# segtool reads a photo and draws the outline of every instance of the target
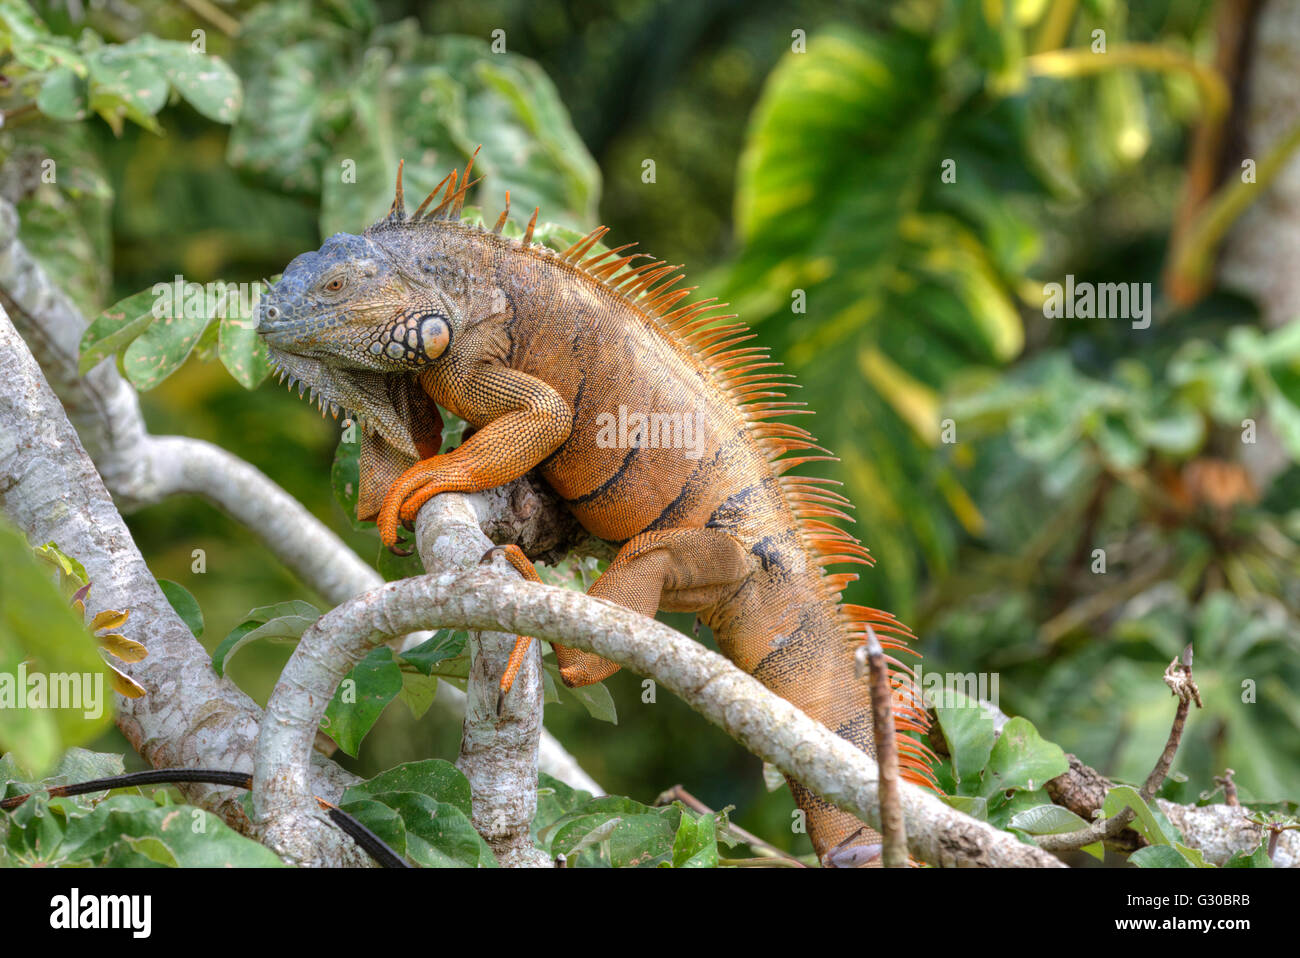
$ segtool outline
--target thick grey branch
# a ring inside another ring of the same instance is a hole
[[[599,654],[662,684],[762,758],[800,780],[823,797],[880,828],[877,767],[867,755],[768,690],[720,656],[670,628],[614,604],[572,591],[503,577],[498,570],[482,567],[463,572],[446,572],[392,583],[359,597],[324,615],[303,637],[268,705],[255,772],[254,793],[258,822],[268,826],[267,838],[275,848],[296,845],[296,831],[304,816],[312,814],[304,772],[315,728],[332,682],[384,637],[420,628],[443,627],[513,632],[552,640]],[[1060,866],[1056,857],[952,809],[922,789],[904,783],[900,800],[913,852],[933,865]],[[419,522],[436,523],[427,506]],[[422,533],[436,539],[440,530],[432,527]]]
[[[148,646],[148,658],[125,669],[148,690],[140,700],[118,699],[118,724],[134,748],[155,767],[198,767],[249,770],[261,712],[232,682],[216,677],[207,654],[171,608],[145,564],[104,485],[29,350],[0,305],[0,505],[0,509],[34,542],[54,541],[84,564],[93,587],[86,602],[89,610],[130,609],[128,633]],[[236,827],[247,829],[238,790],[204,785],[183,786],[190,800],[215,812]],[[309,771],[312,791],[335,799],[353,777],[322,758]]]
[[[517,638],[512,634],[488,630],[469,634],[470,665],[463,735],[457,764],[471,782],[473,822],[503,865],[548,867],[552,861],[533,845],[530,831],[537,804],[538,752],[543,714],[543,694],[540,645],[534,641],[498,714],[499,681]],[[478,567],[492,543],[482,532],[475,506],[484,511],[491,505],[484,497],[439,496],[422,508],[418,542],[423,563],[430,574],[463,572]]]

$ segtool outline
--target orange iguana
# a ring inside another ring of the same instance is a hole
[[[780,421],[802,404],[782,401],[789,379],[762,347],[740,345],[754,336],[711,298],[683,306],[679,268],[618,249],[590,253],[608,230],[599,227],[561,253],[532,243],[537,210],[521,240],[502,236],[510,202],[491,231],[459,222],[473,159],[461,178],[453,171],[411,215],[405,214],[400,165],[390,214],[358,235],[340,234],[293,260],[259,307],[258,326],[282,375],[336,414],[343,407],[362,422],[360,520],[377,519],[383,543],[396,550],[399,531],[430,497],[446,491],[472,492],[506,483],[535,468],[590,533],[619,545],[619,552],[589,592],[651,617],[659,610],[693,612],[712,629],[721,651],[744,670],[842,736],[873,755],[868,692],[855,675],[855,651],[870,624],[896,650],[912,633],[887,612],[838,601],[854,574],[822,571],[833,562],[871,563],[867,549],[826,519],[848,517],[832,480],[792,476],[790,469],[830,457],[805,429]],[[850,861],[872,857],[875,832],[791,781],[818,855]],[[565,684],[578,687],[610,676],[618,666],[593,654],[556,645],[555,652]],[[926,719],[903,668],[895,677],[897,727],[920,731]],[[929,750],[912,738],[898,737],[904,775],[924,785],[929,778]],[[476,430],[457,448],[442,455],[440,406],[465,419]],[[537,575],[518,547],[509,546],[506,557],[529,579]],[[501,687],[507,692],[529,639],[521,638]]]

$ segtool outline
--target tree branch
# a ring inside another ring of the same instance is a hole
[[[900,805],[898,755],[893,709],[894,696],[890,687],[888,667],[883,650],[872,627],[866,625],[867,644],[857,649],[856,668],[858,680],[869,682],[873,731],[880,781],[880,809],[883,867],[908,867],[907,837]]]
[[[323,616],[303,636],[268,704],[254,771],[254,805],[264,841],[290,858],[313,844],[303,838],[317,832],[305,772],[317,721],[337,682],[355,662],[384,637],[419,628],[458,628],[526,634],[593,652],[659,682],[766,761],[795,777],[826,799],[880,828],[877,767],[870,757],[761,685],[722,657],[667,626],[606,601],[564,589],[506,578],[493,568],[481,567],[462,572],[445,572],[391,583],[350,601]],[[1061,866],[1055,857],[953,809],[922,789],[903,782],[900,792],[903,815],[914,853],[934,865]],[[421,540],[437,541],[443,533],[438,524],[439,510],[424,508],[416,521]]]
[[[1173,660],[1164,675],[1164,680],[1179,701],[1166,743],[1152,770],[1139,792],[1142,801],[1150,803],[1167,775],[1180,743],[1190,705],[1193,700],[1201,707],[1200,694],[1192,676],[1192,647],[1190,643],[1183,651],[1181,659]],[[1036,840],[1040,847],[1055,851],[1075,850],[1097,842],[1116,838],[1134,818],[1137,812],[1131,807],[1125,807],[1109,818],[1096,822],[1076,832],[1037,836]]]
[[[543,715],[543,691],[540,643],[534,641],[498,713],[499,683],[517,636],[497,631],[470,632],[466,713],[457,765],[470,781],[473,824],[493,848],[499,862],[507,866],[552,867],[553,862],[532,843],[531,825],[537,806],[538,754]],[[482,531],[475,507],[488,508],[490,504],[481,496],[436,497],[423,511],[432,514],[419,528],[437,527],[438,535],[418,535],[418,548],[428,574],[455,573],[476,569],[493,544]]]
[[[0,508],[34,543],[53,541],[83,564],[93,586],[86,600],[89,611],[130,609],[132,637],[145,643],[151,653],[141,662],[120,667],[146,688],[147,694],[137,700],[118,698],[117,723],[132,745],[154,767],[250,769],[260,713],[255,703],[232,683],[214,674],[208,655],[172,609],[145,564],[94,467],[29,350],[0,305],[0,465]],[[218,814],[234,828],[247,832],[250,828],[240,801],[243,792],[225,787],[195,784],[183,786],[189,800]],[[334,799],[356,778],[323,758],[315,757],[308,773],[313,793]]]
[[[1266,831],[1249,820],[1250,811],[1234,802],[1207,806],[1181,805],[1158,797],[1154,803],[1184,837],[1188,846],[1200,850],[1207,861],[1220,866],[1238,852],[1250,852],[1258,847]],[[1113,786],[1112,782],[1071,753],[1066,753],[1070,769],[1044,785],[1054,803],[1068,809],[1088,821],[1102,808],[1106,794]],[[1274,864],[1280,867],[1300,867],[1300,833],[1288,832],[1282,837]],[[996,736],[1009,718],[991,703],[981,702],[980,706],[986,710],[994,722]],[[929,743],[941,754],[947,754],[941,734],[937,740],[932,736]],[[1137,832],[1121,832],[1120,843],[1130,834],[1137,844],[1143,842]]]

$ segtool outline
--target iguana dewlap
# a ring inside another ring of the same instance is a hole
[[[800,463],[829,458],[806,430],[781,420],[802,405],[783,401],[788,378],[762,347],[741,345],[754,336],[712,299],[685,305],[678,269],[623,250],[589,253],[607,230],[598,228],[562,253],[531,243],[536,211],[522,240],[502,236],[509,203],[492,231],[459,222],[470,174],[452,173],[412,215],[405,214],[400,171],[391,213],[359,235],[339,234],[293,260],[259,308],[258,327],[283,375],[309,388],[321,408],[346,409],[362,421],[360,519],[377,518],[383,542],[395,548],[400,525],[434,494],[492,488],[536,468],[590,533],[620,545],[617,555],[589,592],[652,617],[659,609],[694,613],[712,629],[722,652],[765,685],[873,755],[868,692],[855,675],[854,651],[869,624],[895,649],[911,632],[886,612],[838,601],[854,574],[823,571],[834,562],[871,563],[866,548],[827,519],[847,518],[833,481],[789,475]],[[859,821],[791,782],[817,853],[879,841]],[[563,679],[572,686],[603,680],[618,667],[586,652],[555,646]],[[924,717],[905,674],[899,674],[895,715],[901,729],[923,728]],[[476,428],[458,448],[440,456],[441,406]],[[912,738],[898,737],[905,775],[924,784],[929,776],[927,750]],[[514,549],[510,560],[528,574],[532,566]]]

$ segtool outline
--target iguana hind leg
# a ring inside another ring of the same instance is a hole
[[[605,572],[590,588],[587,594],[606,599],[652,618],[661,607],[690,612],[714,604],[726,591],[734,589],[749,572],[747,553],[738,541],[727,533],[712,529],[675,529],[641,533],[626,542]],[[563,680],[568,687],[578,687],[600,681],[617,671],[619,666],[594,654],[552,643]],[[531,639],[519,638],[502,681],[502,694],[508,691]],[[506,547],[506,557],[525,577],[538,582],[536,571],[517,547]]]
[[[612,675],[620,667],[595,654],[552,643],[563,678],[569,686],[590,684]],[[498,552],[528,581],[537,582],[542,581],[531,562],[517,545],[511,544],[504,547],[495,547],[484,556],[485,561]],[[500,680],[500,699],[508,693],[523,663],[525,655],[532,641],[532,637],[518,636],[505,671]],[[569,682],[567,675],[577,676],[594,676],[583,681]]]

